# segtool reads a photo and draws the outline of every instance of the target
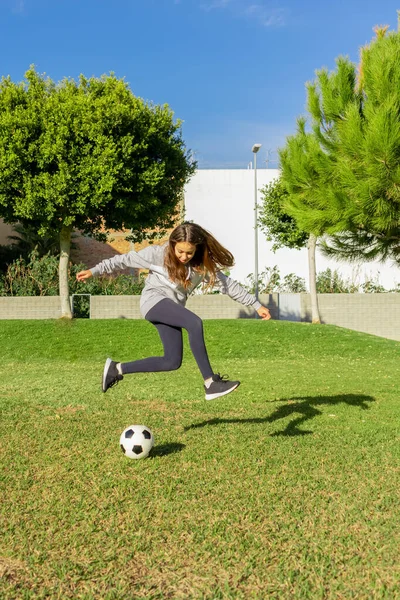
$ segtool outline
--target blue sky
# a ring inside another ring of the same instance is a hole
[[[0,39],[1,75],[10,75],[14,81],[21,81],[30,64],[35,64],[38,71],[58,80],[66,76],[76,78],[81,74],[98,76],[112,71],[119,77],[124,77],[136,95],[158,104],[168,103],[177,117],[183,120],[183,136],[187,147],[193,151],[201,168],[245,168],[252,159],[251,146],[257,142],[263,145],[258,156],[258,166],[265,166],[267,151],[271,159],[270,166],[275,166],[276,150],[294,130],[297,116],[305,112],[305,82],[314,78],[315,70],[323,67],[334,68],[335,57],[342,54],[357,62],[360,48],[372,38],[374,24],[389,24],[391,29],[397,28],[397,6],[394,0],[331,0],[174,0],[0,0],[1,34]]]

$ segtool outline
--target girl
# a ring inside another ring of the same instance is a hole
[[[233,266],[235,258],[210,233],[198,225],[186,222],[173,229],[167,243],[163,245],[152,245],[138,252],[133,251],[104,260],[91,269],[82,271],[77,274],[77,280],[81,281],[120,269],[129,268],[144,268],[150,271],[141,295],[140,306],[142,316],[157,328],[164,348],[164,356],[147,358],[130,362],[120,363],[107,358],[103,372],[102,387],[103,393],[119,382],[127,374],[141,372],[169,371],[177,369],[181,366],[183,349],[182,328],[188,331],[190,346],[204,380],[205,398],[211,400],[230,393],[239,386],[240,381],[229,381],[212,370],[205,345],[202,320],[192,312],[185,308],[187,298],[200,283],[204,282],[203,289],[217,287],[225,294],[247,306],[253,306],[262,319],[267,320],[271,318],[269,311],[258,302],[255,297],[245,291],[239,284],[222,273],[220,269]]]

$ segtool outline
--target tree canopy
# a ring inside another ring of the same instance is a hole
[[[71,226],[87,233],[98,234],[101,230],[125,228],[142,231],[147,228],[170,226],[183,187],[196,167],[186,150],[181,134],[181,122],[174,122],[173,114],[169,107],[152,105],[133,95],[127,83],[111,74],[88,79],[82,75],[77,82],[67,78],[57,84],[41,75],[32,67],[28,71],[23,82],[15,83],[9,78],[3,78],[0,83],[0,212],[7,221],[28,220],[36,223],[40,234]]]
[[[377,27],[375,39],[361,50],[358,82],[354,78],[349,62],[347,71],[338,63],[337,72],[330,77],[342,82],[335,95],[323,79],[319,78],[319,87],[312,85],[309,107],[322,147],[331,152],[335,161],[333,174],[336,199],[342,197],[338,205],[342,216],[342,228],[321,247],[327,255],[348,260],[394,259],[400,265],[400,38],[400,32],[387,32],[387,27]],[[331,119],[331,127],[324,127],[324,115],[327,111]]]
[[[266,240],[273,242],[272,249],[274,252],[283,247],[298,249],[306,246],[308,234],[298,228],[296,220],[286,212],[284,207],[288,197],[288,193],[281,180],[277,179],[262,188],[262,198],[263,202],[260,212],[259,223],[266,236]]]
[[[60,294],[64,299],[63,314],[71,313],[67,306],[68,288],[66,273],[72,229],[101,237],[109,229],[131,229],[139,240],[147,229],[172,227],[184,185],[193,173],[196,166],[182,140],[181,121],[174,121],[174,114],[167,105],[157,106],[134,96],[127,83],[111,74],[89,79],[81,75],[78,82],[67,78],[57,83],[39,73],[32,67],[27,71],[24,82],[14,83],[8,76],[0,81],[0,216],[10,223],[18,221],[36,228],[40,235],[57,232],[60,237]]]

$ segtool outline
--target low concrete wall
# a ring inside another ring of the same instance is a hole
[[[197,295],[190,297],[186,305],[188,309],[194,312],[203,319],[218,319],[255,318],[255,311],[250,307],[246,307],[241,305],[224,295],[218,294],[211,294],[209,295]],[[118,318],[125,318],[134,319],[141,318],[139,307],[140,296],[91,296],[91,319]],[[278,294],[260,295],[260,302],[269,308],[273,318],[278,319]]]
[[[20,297],[0,297],[0,319],[57,319],[61,317],[61,313],[60,300],[59,296],[24,296]]]
[[[318,300],[321,322],[326,324],[330,324],[391,339],[400,341],[400,294],[396,293],[366,294],[318,294]],[[309,294],[301,294],[301,321],[311,321],[311,306]]]
[[[400,341],[400,294],[392,293],[380,294],[319,294],[318,298],[322,323],[331,324],[391,339]],[[58,296],[49,297],[0,297],[0,319],[56,319],[61,317],[60,300]],[[256,315],[252,308],[244,307],[226,296],[218,294],[192,296],[187,303],[187,307],[204,319],[219,319],[252,318]],[[274,319],[294,320],[306,322],[311,322],[310,294],[271,294],[260,296],[260,301],[269,308]],[[139,296],[91,296],[91,319],[118,318],[140,319]]]
[[[255,318],[256,314],[254,308],[244,306],[225,295],[219,294],[212,294],[208,295],[196,295],[191,297],[188,301],[187,308],[197,314],[203,319],[220,319]],[[278,294],[262,294],[259,298],[260,302],[269,309],[273,318],[278,320]]]
[[[110,296],[104,295],[106,296],[91,296],[90,303],[90,315],[91,319],[108,319],[119,318],[138,319],[142,318],[139,309],[140,296],[130,296],[126,295]]]

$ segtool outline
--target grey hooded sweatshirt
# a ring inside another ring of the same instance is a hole
[[[162,299],[168,298],[185,307],[188,296],[206,279],[201,273],[196,272],[187,265],[187,278],[191,282],[186,289],[170,280],[167,271],[164,266],[164,254],[169,242],[163,245],[151,245],[137,252],[133,251],[104,260],[91,269],[92,276],[98,276],[127,268],[141,268],[150,270],[141,295],[140,304],[141,314],[145,317],[148,311]],[[246,306],[252,306],[256,311],[262,306],[255,297],[242,288],[238,283],[221,272],[217,272],[216,277],[215,287],[235,300]]]

